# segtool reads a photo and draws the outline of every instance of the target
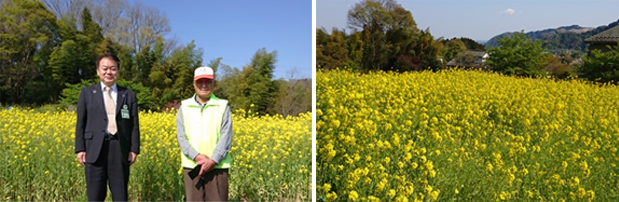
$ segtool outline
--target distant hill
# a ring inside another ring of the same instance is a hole
[[[571,50],[575,51],[586,52],[586,44],[583,40],[615,26],[619,25],[619,20],[607,25],[603,25],[595,28],[587,27],[582,27],[578,25],[565,26],[537,31],[526,32],[525,35],[533,40],[543,40],[546,42],[542,45],[550,51],[554,51]],[[498,39],[505,37],[514,35],[515,32],[507,32],[493,37],[483,45],[487,48],[498,46]]]

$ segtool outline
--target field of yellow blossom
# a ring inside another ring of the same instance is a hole
[[[317,72],[316,134],[317,142],[317,201],[575,201],[619,201],[619,110],[619,87],[611,85],[598,85],[575,81],[556,81],[544,79],[517,78],[476,71],[461,71],[453,70],[437,72],[389,73],[382,72],[366,74],[337,71]]]
[[[42,113],[31,110],[12,109],[0,111],[0,201],[87,201],[84,173],[84,169],[77,161],[74,152],[74,136],[76,117],[74,112],[48,112]],[[230,152],[233,162],[230,171],[230,200],[243,200],[294,201],[311,200],[311,113],[306,113],[296,117],[267,116],[257,117],[241,111],[233,114],[233,144]],[[176,113],[161,113],[141,112],[140,117],[141,141],[141,152],[136,162],[131,168],[129,187],[129,200],[134,201],[182,201],[184,196],[184,185],[180,171],[180,151],[176,138]]]

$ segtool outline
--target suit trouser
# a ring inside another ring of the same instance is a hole
[[[129,168],[128,157],[124,158],[123,159],[119,139],[113,139],[108,141],[104,141],[99,157],[95,163],[85,163],[85,170],[86,178],[88,201],[104,201],[107,194],[107,185],[109,179],[109,187],[112,194],[112,199],[115,201],[127,201],[128,199],[127,187],[129,179]]]
[[[228,201],[228,191],[229,187],[228,182],[228,169],[215,169],[207,173],[200,177],[197,177],[192,180],[188,174],[191,170],[186,168],[183,170],[183,174],[185,183],[186,201]]]

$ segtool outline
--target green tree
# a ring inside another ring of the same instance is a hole
[[[349,61],[344,63],[344,67],[345,66],[349,67],[349,69],[354,70],[358,70],[360,69],[360,65],[363,59],[363,55],[364,49],[362,37],[360,32],[354,32],[347,37],[347,45],[349,49]]]
[[[348,54],[351,59],[351,64],[358,65],[361,70],[366,71],[378,70],[391,71],[405,71],[427,69],[429,68],[435,70],[441,68],[441,65],[437,59],[443,44],[437,42],[427,29],[423,32],[417,28],[411,12],[405,9],[394,0],[366,0],[354,5],[348,12],[348,26],[356,31],[360,30],[359,34],[354,33],[350,35],[349,40]]]
[[[454,39],[444,41],[444,45],[442,49],[441,50],[443,58],[444,63],[446,63],[453,59],[455,59],[458,55],[463,53],[466,52],[467,48],[462,40],[454,38]]]
[[[398,29],[402,29],[413,32],[418,31],[416,24],[410,12],[405,9],[394,0],[365,0],[356,4],[355,4],[353,8],[349,10],[347,18],[349,27],[356,29],[370,29],[371,32],[378,31],[383,33],[383,34],[390,30]]]
[[[218,76],[218,81],[214,93],[218,96],[230,100],[230,106],[233,111],[240,109],[247,111],[257,112],[260,116],[268,113],[270,108],[274,106],[274,99],[279,89],[278,81],[273,81],[273,72],[277,58],[277,51],[267,52],[265,48],[261,48],[254,54],[249,65],[244,66],[241,70],[224,65],[221,66],[221,76]]]
[[[583,78],[586,78],[593,81],[604,82],[611,82],[616,84],[619,83],[619,44],[612,46],[607,46],[609,50],[604,52],[600,50],[595,50],[591,51],[590,56],[583,57],[584,64],[578,70]]]
[[[404,53],[404,54],[411,52],[405,49],[401,49],[401,47],[410,47],[410,43],[399,43],[398,39],[403,39],[399,36],[406,36],[410,34],[415,34],[419,31],[413,18],[410,12],[405,9],[394,0],[366,0],[356,4],[348,12],[348,26],[353,29],[362,31],[361,38],[364,43],[362,60],[359,64],[360,68],[364,70],[387,70],[391,69],[389,63],[394,64],[389,60],[394,60]],[[392,44],[396,44],[400,49],[392,50]],[[391,39],[387,37],[387,33],[393,33]]]
[[[58,93],[64,88],[66,84],[75,84],[81,82],[80,70],[85,64],[77,57],[80,53],[80,49],[77,43],[72,40],[68,40],[63,42],[60,46],[55,47],[51,55],[49,62],[49,66],[52,71],[52,78],[55,84],[49,86],[54,93]],[[57,94],[52,96],[58,96]]]
[[[272,100],[275,94],[278,90],[278,86],[276,81],[273,81],[273,72],[275,68],[275,64],[277,61],[277,51],[267,52],[265,48],[261,48],[254,55],[249,66],[254,70],[246,78],[249,85],[245,92],[245,97],[252,102],[249,106],[243,107],[246,109],[250,109],[257,112],[261,115],[266,114],[267,110],[272,103]]]
[[[134,59],[135,62],[132,75],[131,74],[133,80],[140,81],[144,85],[148,86],[150,83],[149,76],[152,70],[153,65],[156,63],[160,63],[160,64],[164,63],[165,59],[164,54],[164,41],[162,37],[159,37],[153,46],[149,44],[141,49],[138,53],[135,54]]]
[[[82,88],[95,84],[97,82],[94,80],[83,80],[78,83],[72,84],[66,83],[66,88],[63,89],[61,95],[60,101],[60,105],[64,108],[70,111],[72,111],[76,110],[76,105],[78,101],[80,93]]]
[[[327,68],[324,66],[329,66],[328,59],[323,53],[324,47],[326,46],[329,41],[330,36],[323,27],[320,29],[316,29],[316,58],[317,68]]]
[[[149,80],[147,79],[151,72],[153,66],[156,61],[154,54],[155,51],[151,51],[151,46],[148,46],[144,47],[138,52],[134,55],[135,67],[132,69],[135,69],[135,75],[127,75],[132,77],[129,78],[134,78],[140,81],[144,84],[149,84]]]
[[[208,64],[205,66],[211,67],[216,74],[217,77],[217,72],[219,69],[219,68],[222,64],[221,65],[221,60],[224,58],[220,57],[215,59],[210,60]]]
[[[97,52],[98,47],[103,40],[103,36],[101,33],[101,29],[99,25],[92,20],[91,13],[89,9],[85,7],[82,12],[81,17],[82,31],[77,35],[76,40],[80,47],[79,50],[80,51],[77,55],[79,61],[80,79],[87,79],[91,78],[96,77],[96,66],[95,59],[104,52]]]
[[[436,41],[432,35],[430,34],[429,29],[427,29],[416,35],[417,45],[413,48],[413,52],[420,62],[421,66],[418,66],[417,70],[421,69],[425,70],[426,69],[437,70],[443,68],[438,59],[439,54],[442,47],[440,42]]]
[[[135,92],[138,103],[139,110],[157,110],[159,109],[157,105],[155,104],[155,100],[152,96],[152,94],[150,88],[144,86],[138,81],[117,80],[118,85],[125,87]]]
[[[222,92],[220,96],[223,98],[227,98],[230,102],[231,110],[235,111],[241,109],[248,111],[253,103],[253,101],[248,99],[248,95],[251,90],[250,87],[250,83],[248,79],[250,75],[254,73],[254,68],[251,66],[246,66],[241,69],[224,66],[224,68],[228,73],[219,81],[217,86],[214,92],[218,92],[218,87]],[[255,108],[253,111],[255,112]]]
[[[241,96],[240,89],[246,88],[246,84],[241,70],[232,67],[224,64],[221,64],[216,76],[216,86],[213,92],[218,97],[230,100],[230,107],[232,111],[236,110],[238,105],[237,101],[241,101],[240,96]]]
[[[157,60],[155,60],[149,75],[149,81],[152,92],[152,97],[155,98],[155,102],[159,107],[163,107],[167,103],[178,101],[192,96],[195,91],[193,88],[193,76],[194,70],[202,65],[202,60],[203,50],[196,47],[193,41],[191,43],[172,52],[170,56],[162,63]]]
[[[203,48],[197,48],[193,40],[191,43],[184,47],[172,53],[169,59],[170,62],[167,64],[173,65],[176,73],[176,78],[171,88],[178,90],[178,97],[174,99],[184,99],[190,97],[195,93],[195,89],[193,87],[193,80],[194,72],[198,67],[202,66],[203,61],[202,57],[203,53]],[[169,102],[174,100],[167,100],[165,100]]]
[[[58,22],[60,35],[63,40],[62,43],[54,48],[49,61],[49,66],[51,69],[51,73],[54,84],[49,86],[51,90],[52,98],[52,102],[55,102],[59,92],[64,88],[66,84],[76,84],[83,80],[88,80],[96,78],[96,66],[95,62],[97,51],[104,39],[100,32],[100,28],[98,24],[94,23],[88,9],[84,8],[82,12],[81,19],[83,31],[76,31],[74,23],[71,19]]]
[[[418,41],[416,41],[416,34],[408,31],[405,29],[396,28],[388,31],[386,35],[389,45],[386,47],[390,50],[387,52],[388,62],[386,67],[391,68],[389,70],[395,70],[400,72],[409,71],[415,69],[415,65],[419,65],[415,60],[415,55],[414,49],[416,46]]]
[[[317,33],[320,33],[322,43],[317,45],[317,52],[321,52],[317,55],[317,63],[320,68],[327,69],[344,68],[345,63],[350,60],[348,57],[348,48],[346,40],[346,36],[344,32],[334,28],[331,33],[331,35],[326,34],[326,32],[321,29],[317,30]]]
[[[486,64],[491,67],[494,71],[501,72],[507,75],[526,76],[542,76],[547,73],[542,69],[547,65],[547,61],[544,58],[543,53],[545,49],[542,46],[542,41],[539,40],[534,42],[532,40],[525,36],[524,31],[519,32],[521,33],[516,33],[512,36],[499,39],[499,45],[489,49],[489,57]]]
[[[102,42],[104,38],[101,32],[101,28],[98,24],[93,21],[91,13],[89,9],[88,8],[84,8],[82,12],[81,18],[82,26],[82,33],[88,38],[90,43],[90,47],[89,48],[93,53],[98,45],[98,44]]]
[[[174,77],[174,73],[171,67],[167,65],[163,64],[157,62],[157,63],[153,64],[152,70],[149,76],[150,83],[150,87],[152,91],[152,97],[156,98],[155,102],[158,106],[162,106],[168,101],[172,101],[180,98],[175,95],[174,89],[167,88],[172,85]]]
[[[9,1],[4,3],[0,11],[0,102],[9,104],[16,103],[42,104],[44,102],[51,100],[51,93],[37,88],[43,86],[47,82],[52,82],[48,72],[48,61],[55,45],[60,41],[56,19],[53,13],[49,12],[41,2],[37,1]]]
[[[362,60],[360,64],[360,69],[365,71],[376,70],[380,70],[387,69],[387,63],[390,55],[389,48],[390,45],[387,42],[386,37],[383,33],[379,32],[373,32],[369,29],[364,29],[362,32],[362,41],[364,41],[362,49],[363,49],[363,55]]]

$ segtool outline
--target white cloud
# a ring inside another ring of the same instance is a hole
[[[510,8],[507,9],[501,12],[501,14],[510,15],[514,15],[516,12],[514,9]]]

